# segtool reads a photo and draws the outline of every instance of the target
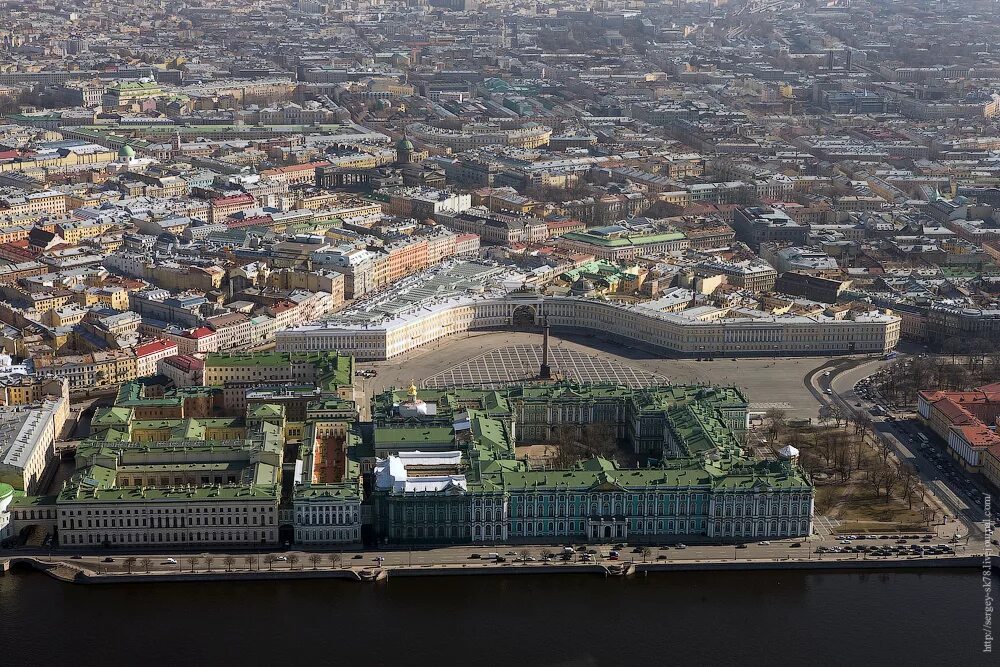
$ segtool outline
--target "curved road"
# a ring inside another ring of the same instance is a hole
[[[888,443],[899,461],[908,462],[915,466],[929,494],[946,513],[950,521],[957,520],[960,525],[945,531],[950,536],[955,534],[972,539],[983,534],[982,525],[986,514],[970,495],[975,489],[982,493],[983,489],[963,471],[956,471],[957,467],[947,454],[943,460],[932,453],[939,448],[932,445],[925,450],[918,446],[917,435],[923,428],[910,420],[898,420],[894,417],[872,415],[871,411],[878,403],[858,394],[855,388],[859,382],[872,376],[891,362],[875,359],[853,364],[831,364],[814,372],[807,380],[810,389],[823,404],[838,404],[847,415],[865,412],[872,416],[873,435]],[[902,355],[895,360],[896,364],[904,359]],[[933,441],[934,433],[925,432]]]

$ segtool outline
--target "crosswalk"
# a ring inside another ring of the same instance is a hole
[[[836,533],[837,528],[841,525],[840,520],[822,515],[816,515],[814,518],[814,529],[817,534],[823,537],[828,537]]]
[[[751,411],[765,411],[771,409],[782,409],[787,410],[792,409],[792,405],[788,402],[761,402],[757,403],[752,403],[748,404],[748,409]]]

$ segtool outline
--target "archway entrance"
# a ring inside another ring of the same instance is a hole
[[[513,329],[517,331],[531,331],[539,329],[536,323],[536,310],[534,306],[528,305],[519,305],[513,311],[511,321]]]

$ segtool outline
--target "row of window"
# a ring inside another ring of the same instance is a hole
[[[86,528],[103,527],[127,527],[182,528],[190,526],[213,525],[253,525],[274,524],[274,517],[268,517],[265,522],[265,517],[249,516],[235,517],[230,516],[222,517],[204,517],[204,524],[201,517],[194,517],[190,519],[184,516],[164,516],[166,517],[142,518],[122,518],[86,519]],[[63,518],[60,526],[65,529],[84,528],[83,519]]]
[[[253,531],[173,532],[124,533],[104,532],[88,533],[84,535],[70,534],[66,536],[66,543],[73,545],[81,545],[164,543],[241,542],[245,543],[266,541],[272,543],[275,539],[274,531],[258,531]]]
[[[315,530],[297,529],[295,532],[295,538],[296,542],[311,542],[334,541],[338,542],[357,541],[360,537],[360,531],[356,529],[352,530]]]

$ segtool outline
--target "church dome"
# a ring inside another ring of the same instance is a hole
[[[136,154],[133,148],[127,144],[125,144],[119,149],[118,154],[119,159],[128,160],[134,159]]]

